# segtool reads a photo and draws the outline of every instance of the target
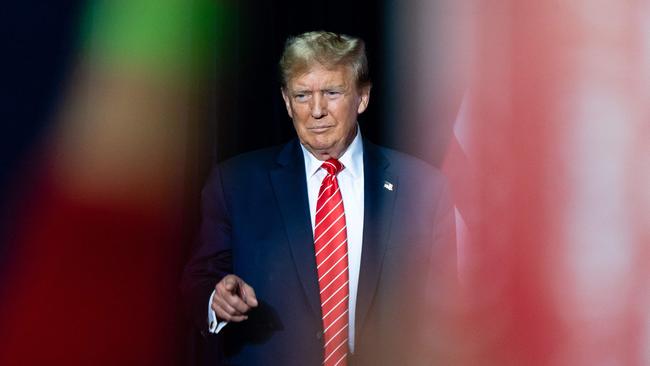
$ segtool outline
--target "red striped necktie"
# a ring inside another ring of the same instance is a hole
[[[321,185],[316,208],[314,237],[323,323],[324,361],[323,366],[347,365],[348,343],[348,259],[346,222],[342,197],[336,176],[343,168],[342,164],[336,159],[329,159],[322,164],[322,168],[326,170],[327,174]]]

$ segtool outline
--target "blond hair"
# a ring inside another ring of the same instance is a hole
[[[316,31],[304,33],[287,39],[283,53],[279,63],[282,85],[285,89],[290,79],[306,72],[315,65],[319,65],[329,69],[341,66],[349,67],[356,81],[357,87],[362,87],[370,84],[369,73],[364,41],[360,39],[346,35],[323,31]]]

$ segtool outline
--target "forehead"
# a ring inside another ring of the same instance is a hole
[[[349,67],[343,66],[337,66],[333,68],[326,68],[320,65],[315,65],[310,67],[304,72],[292,77],[288,82],[288,86],[293,89],[304,87],[317,87],[338,85],[343,86],[353,85],[352,73]]]

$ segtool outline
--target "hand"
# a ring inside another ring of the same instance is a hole
[[[237,276],[231,274],[226,276],[215,285],[215,293],[212,300],[211,307],[215,312],[218,319],[231,322],[240,322],[249,318],[246,314],[250,309],[258,306],[258,304],[255,293],[252,287]]]

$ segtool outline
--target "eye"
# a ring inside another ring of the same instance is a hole
[[[331,98],[335,98],[343,94],[339,91],[335,90],[328,90],[324,92],[326,96]]]
[[[308,94],[304,93],[297,93],[293,95],[294,99],[298,102],[304,102],[308,100]]]

